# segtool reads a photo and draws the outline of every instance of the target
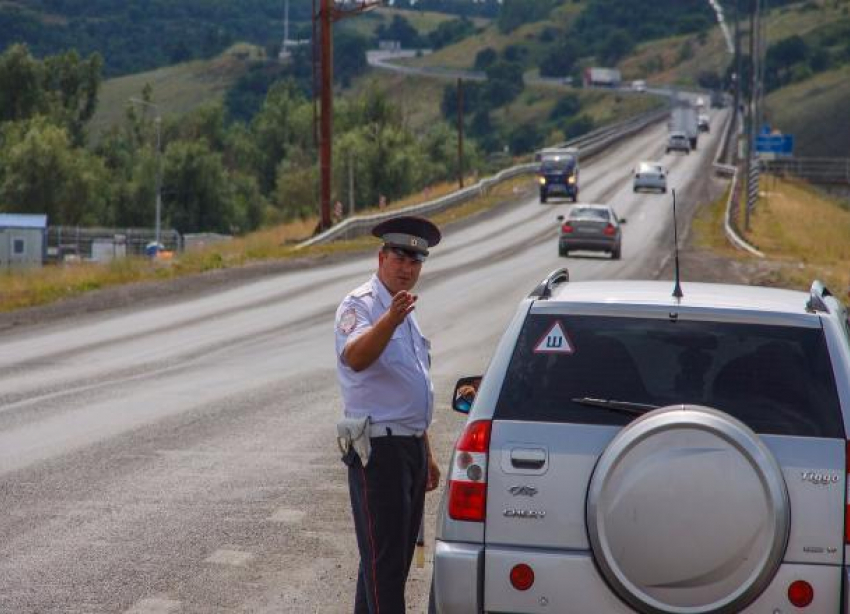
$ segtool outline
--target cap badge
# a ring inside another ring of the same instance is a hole
[[[410,245],[414,247],[417,247],[418,245],[418,241],[415,237],[411,237],[410,240]]]

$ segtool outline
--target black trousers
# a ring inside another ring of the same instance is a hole
[[[372,452],[368,463],[364,469],[358,456],[350,451],[343,459],[348,466],[349,489],[360,559],[354,610],[355,614],[405,614],[404,590],[415,548],[415,544],[423,512],[427,474],[426,451],[422,438],[402,436],[387,436],[371,439]]]

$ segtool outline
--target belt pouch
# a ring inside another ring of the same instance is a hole
[[[337,439],[341,452],[345,455],[353,448],[359,457],[363,466],[367,465],[370,455],[371,450],[370,431],[370,416],[360,418],[354,418],[348,417],[344,418],[337,423],[337,428],[338,434]]]

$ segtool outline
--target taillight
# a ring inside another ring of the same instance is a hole
[[[799,608],[806,607],[811,604],[814,598],[814,589],[809,583],[803,580],[799,580],[792,582],[788,589],[788,599],[794,606]]]
[[[616,232],[616,229],[613,224],[609,223],[608,223],[605,228],[604,230],[604,234],[609,236],[613,236]]]
[[[572,233],[574,230],[573,226],[568,223],[564,223],[561,228],[562,232],[565,233]]]
[[[487,458],[490,438],[491,424],[490,420],[480,420],[469,423],[457,442],[449,484],[448,511],[450,518],[463,521],[484,522],[486,515]]]
[[[534,584],[534,574],[533,569],[528,565],[523,563],[515,565],[511,570],[510,575],[511,584],[514,588],[520,591],[528,590]]]

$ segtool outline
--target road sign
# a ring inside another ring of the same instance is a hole
[[[793,154],[794,144],[794,139],[793,135],[778,135],[771,134],[767,135],[759,135],[756,140],[756,152],[762,154],[772,154],[780,156],[784,155],[789,156]]]

